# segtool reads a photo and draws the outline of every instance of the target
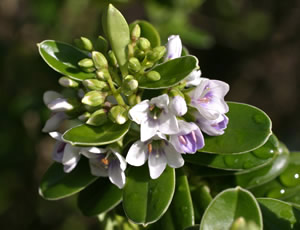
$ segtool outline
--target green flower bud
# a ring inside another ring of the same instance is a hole
[[[157,81],[160,80],[161,76],[160,75],[157,71],[151,71],[147,73],[146,76],[149,80],[153,81]]]
[[[85,59],[80,60],[78,63],[79,66],[83,68],[89,68],[94,67],[94,65],[93,60],[88,58],[83,58]]]
[[[151,44],[149,40],[145,38],[142,37],[138,39],[137,44],[138,48],[144,51],[148,50],[151,46]]]
[[[107,111],[104,109],[100,109],[96,111],[95,111],[86,122],[86,124],[92,125],[94,126],[98,126],[104,124],[107,120]]]
[[[117,105],[113,107],[112,107],[110,111],[109,112],[109,118],[115,123],[120,124],[124,124],[128,119],[128,112],[123,106]]]
[[[244,218],[242,217],[240,217],[236,219],[233,223],[230,229],[231,230],[242,230],[246,228],[246,222]]]
[[[106,81],[108,78],[109,80],[110,75],[109,71],[106,69],[101,69],[103,70],[98,70],[96,73],[96,75],[99,80]]]
[[[179,89],[175,88],[173,89],[169,92],[169,96],[171,97],[180,96],[183,98],[185,98],[184,94],[179,90]]]
[[[96,69],[93,67],[89,67],[91,68],[82,68],[83,71],[87,73],[90,73],[95,72]]]
[[[85,87],[90,90],[94,90],[105,91],[109,90],[109,88],[106,82],[97,80],[98,79],[86,79],[88,80],[83,80],[82,82]]]
[[[141,29],[139,25],[137,24],[136,24],[133,29],[131,33],[131,40],[134,41],[135,41],[140,37],[141,33]]]
[[[107,95],[107,93],[96,91],[91,91],[87,93],[86,93],[84,97],[82,98],[81,102],[84,104],[91,106],[98,106],[104,103],[105,99]]]
[[[143,61],[143,60],[145,57],[145,52],[141,50],[137,49],[134,54],[135,57],[139,59],[139,61]]]
[[[126,76],[123,82],[122,88],[122,92],[127,96],[129,96],[133,94],[138,88],[138,81],[131,75],[127,75],[129,76]]]
[[[133,57],[134,53],[134,48],[132,44],[128,44],[127,49],[128,58],[129,57]]]
[[[134,73],[140,72],[138,71],[141,69],[141,65],[138,59],[134,57],[133,57],[129,59],[128,63],[128,67],[129,71],[133,72]]]
[[[92,57],[95,67],[98,69],[108,68],[108,63],[105,57],[102,53],[95,51],[92,52]]]
[[[166,47],[164,46],[157,46],[159,47],[155,47],[152,51],[153,52],[149,52],[147,55],[147,59],[150,61],[151,61],[155,62],[159,60],[165,55],[166,51]]]
[[[114,53],[111,49],[108,53],[109,61],[112,66],[118,67],[118,63]]]
[[[103,37],[102,36],[98,36],[98,38],[97,38],[95,46],[96,50],[97,50],[103,53],[106,53],[108,49],[108,44],[107,40]]]
[[[79,116],[78,117],[79,120],[83,122],[86,122],[89,118],[91,115],[89,112],[86,112],[84,113]]]
[[[79,86],[78,82],[75,81],[65,76],[61,77],[59,80],[59,84],[64,87],[73,88],[75,88]]]
[[[80,38],[80,39],[82,43],[82,48],[87,51],[92,51],[93,49],[93,45],[91,41],[87,38],[83,37]]]

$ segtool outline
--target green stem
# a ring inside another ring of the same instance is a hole
[[[113,94],[119,105],[121,105],[125,106],[126,104],[123,99],[121,95],[119,93],[115,87],[111,77],[109,74],[109,79],[108,77],[107,81]]]

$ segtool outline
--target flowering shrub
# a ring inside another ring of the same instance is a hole
[[[44,102],[53,113],[42,129],[57,141],[53,153],[54,164],[50,167],[44,176],[40,187],[40,194],[46,199],[52,200],[59,199],[78,193],[78,206],[84,214],[89,216],[100,215],[100,219],[107,224],[111,221],[122,229],[136,229],[143,228],[139,224],[150,229],[233,229],[262,229],[263,223],[267,226],[271,226],[270,214],[280,221],[288,221],[291,227],[296,226],[296,214],[289,213],[288,217],[274,207],[281,206],[287,210],[295,209],[292,204],[271,198],[278,198],[289,201],[295,198],[293,190],[299,184],[293,181],[299,170],[296,166],[300,160],[297,153],[290,156],[294,160],[289,163],[289,152],[284,145],[277,140],[271,130],[271,120],[262,110],[249,105],[232,102],[225,102],[224,98],[230,89],[226,82],[201,77],[201,73],[197,57],[187,54],[178,35],[171,35],[166,45],[161,45],[159,34],[152,25],[145,21],[137,21],[129,25],[117,9],[110,4],[103,19],[103,27],[106,38],[100,36],[93,42],[85,37],[75,40],[76,47],[57,41],[47,40],[38,44],[40,54],[48,65],[63,75],[59,80],[59,84],[65,88],[61,93],[47,91],[44,95]],[[265,196],[272,197],[256,199],[253,195],[260,197]],[[289,169],[285,171],[287,164],[292,164]]]

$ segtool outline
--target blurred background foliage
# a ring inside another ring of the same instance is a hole
[[[252,104],[264,110],[273,119],[273,130],[280,140],[284,141],[291,150],[300,150],[300,118],[299,91],[300,75],[300,1],[292,0],[150,0],[141,1],[119,0],[112,1],[98,0],[0,0],[0,66],[1,70],[0,99],[1,106],[0,153],[0,229],[42,229],[73,230],[102,229],[95,218],[84,218],[75,207],[76,203],[74,198],[53,202],[43,200],[38,194],[38,185],[41,177],[51,163],[51,153],[54,142],[45,134],[41,134],[41,129],[49,114],[42,101],[43,92],[50,89],[59,90],[57,82],[60,75],[48,67],[39,56],[36,43],[46,39],[53,39],[71,43],[75,37],[84,36],[92,39],[101,33],[101,15],[106,4],[113,3],[122,11],[129,23],[137,19],[145,19],[157,26],[164,42],[170,34],[179,34],[189,51],[198,57],[204,77],[219,79],[228,82],[232,87],[227,99]]]

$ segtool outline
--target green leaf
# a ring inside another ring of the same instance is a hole
[[[229,230],[231,226],[236,219],[240,217],[244,218],[246,222],[252,221],[258,225],[259,229],[263,229],[261,212],[258,204],[254,196],[248,191],[239,187],[232,189],[228,189],[222,192],[215,197],[206,210],[201,221],[200,226],[200,230]]]
[[[199,230],[200,225],[193,225],[195,226],[190,226],[190,227],[183,229],[186,230]]]
[[[184,156],[184,160],[190,163],[209,167],[218,169],[229,170],[245,170],[249,169],[253,170],[255,168],[266,164],[270,162],[274,156],[277,151],[278,145],[279,143],[277,139],[274,135],[271,135],[268,141],[261,147],[251,152],[240,154],[230,155],[212,154],[204,153],[188,154]]]
[[[107,36],[113,51],[121,68],[126,65],[127,59],[126,48],[130,41],[130,36],[128,24],[122,14],[111,4],[109,4],[108,9],[106,13],[106,21],[105,19],[106,24],[104,27]]]
[[[129,219],[136,223],[141,224],[149,224],[154,222],[158,220],[167,210],[171,202],[174,193],[175,187],[175,170],[167,166],[166,168],[159,178],[154,180],[150,178],[147,165],[145,165],[141,167],[134,167],[130,168],[127,176],[127,180],[123,192],[123,207],[126,214]]]
[[[225,115],[227,115],[229,119],[229,123],[223,135],[214,137],[210,136],[205,136],[205,145],[203,149],[199,150],[201,152],[213,153],[222,154],[236,154],[248,152],[258,148],[264,144],[265,144],[269,137],[272,133],[271,128],[271,121],[269,117],[261,110],[253,106],[245,104],[233,102],[228,102],[229,108],[229,112]]]
[[[78,200],[78,206],[84,215],[89,216],[98,215],[104,212],[106,212],[112,209],[120,203],[122,199],[122,190],[120,189],[110,182],[108,178],[99,178],[98,180],[79,193]]]
[[[256,170],[248,172],[242,172],[236,173],[236,181],[237,185],[239,185],[246,188],[252,188],[268,182],[272,180],[277,177],[280,173],[282,173],[287,166],[288,165],[289,157],[289,152],[284,148],[280,148],[278,153],[272,161],[266,165],[260,167]]]
[[[152,48],[154,48],[158,46],[160,46],[161,42],[159,33],[158,32],[154,26],[148,22],[143,20],[137,20],[130,24],[130,30],[132,30],[137,23],[140,26],[141,30],[141,37],[145,37],[146,38],[150,41]]]
[[[92,146],[103,145],[109,144],[117,141],[121,138],[128,132],[130,125],[130,121],[129,121],[122,125],[117,124],[110,121],[108,121],[101,126],[97,126],[81,125],[70,129],[65,132],[63,136],[64,140],[74,145]]]
[[[300,229],[300,211],[294,208],[291,204],[278,200],[270,198],[258,198],[257,201],[259,202],[263,217],[264,230],[271,230],[278,229],[291,230],[296,229],[294,230]]]
[[[143,75],[139,81],[139,86],[140,88],[151,89],[158,89],[167,88],[175,85],[185,78],[186,77],[197,67],[198,63],[198,61],[196,57],[192,56],[186,56],[182,57],[170,60],[154,67],[151,71],[156,71],[160,74],[161,78],[157,81],[153,81],[144,76]]]
[[[47,64],[56,71],[73,79],[81,81],[86,79],[90,79],[95,77],[95,73],[88,73],[82,72],[77,63],[84,58],[88,58],[87,54],[72,46],[68,44],[52,40],[46,40],[38,44],[39,52],[42,57]]]
[[[53,163],[51,167],[47,171],[44,175],[41,182],[39,190],[40,195],[44,198],[48,200],[56,200],[64,198],[75,194],[82,190],[98,178],[92,175],[91,175],[88,161],[89,160],[82,158],[74,170],[69,173],[65,173],[63,170],[63,165],[58,163]]]
[[[206,185],[199,185],[191,192],[193,203],[195,215],[196,222],[198,218],[199,219],[199,223],[203,214],[208,206],[212,200],[212,196],[211,196],[209,187]]]

